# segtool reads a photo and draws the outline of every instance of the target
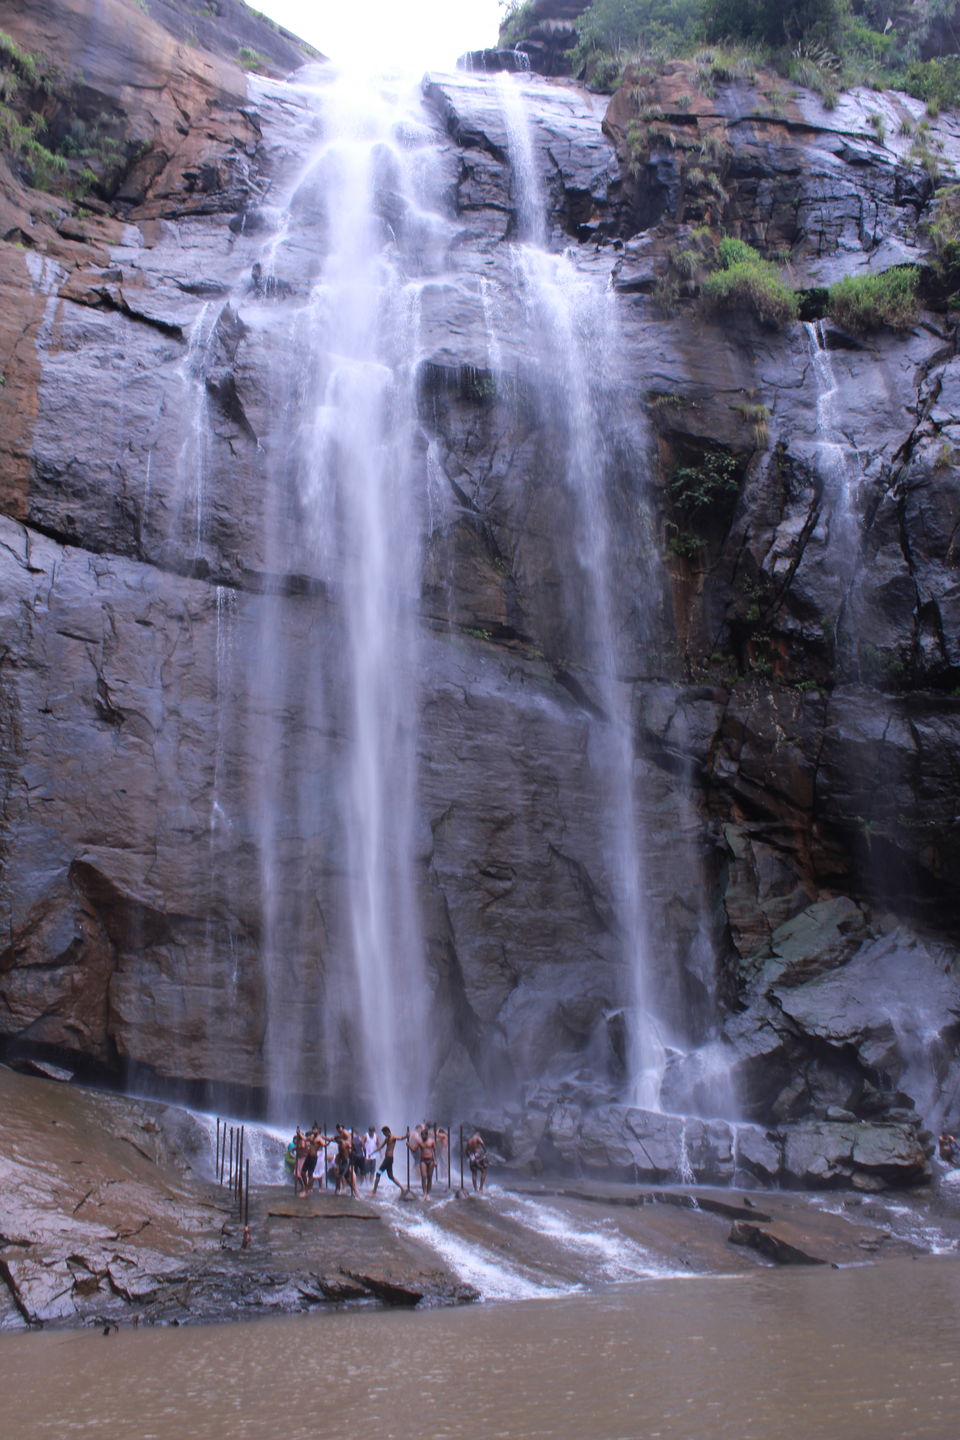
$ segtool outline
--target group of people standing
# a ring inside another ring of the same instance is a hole
[[[313,1127],[305,1132],[298,1126],[288,1149],[288,1163],[292,1164],[296,1195],[303,1198],[312,1190],[321,1153],[324,1158],[324,1173],[339,1195],[349,1193],[358,1198],[360,1185],[372,1179],[374,1197],[384,1175],[401,1191],[405,1189],[394,1173],[395,1152],[398,1141],[405,1141],[418,1167],[423,1196],[428,1197],[432,1192],[434,1178],[449,1151],[450,1138],[447,1130],[427,1121],[398,1136],[385,1124],[380,1138],[372,1124],[365,1133],[337,1124],[332,1135],[324,1135],[315,1121]],[[464,1146],[464,1154],[469,1161],[474,1190],[481,1193],[485,1183],[488,1160],[485,1143],[477,1131]],[[329,1165],[327,1151],[335,1146],[334,1157]],[[376,1160],[382,1155],[379,1167]]]

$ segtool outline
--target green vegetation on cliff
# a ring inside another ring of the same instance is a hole
[[[918,271],[913,267],[899,266],[877,273],[845,277],[829,288],[827,307],[832,318],[851,332],[861,332],[887,326],[894,329],[906,329],[916,322],[918,311]]]
[[[0,31],[0,148],[21,180],[38,189],[69,197],[78,197],[124,171],[131,154],[120,138],[122,128],[117,117],[100,110],[83,110],[76,104],[75,88],[47,58],[24,51],[7,33]]]
[[[41,139],[46,127],[40,103],[48,91],[49,81],[43,62],[37,57],[23,50],[6,32],[0,31],[0,146],[23,177],[39,188],[49,189],[61,183],[68,169],[66,158],[50,149]]]
[[[718,268],[706,277],[702,286],[702,293],[708,306],[720,310],[752,314],[760,323],[774,328],[783,326],[798,316],[798,302],[796,294],[780,277],[777,266],[761,257],[750,245],[731,237],[724,237],[717,247]]]
[[[708,227],[700,226],[690,232],[685,244],[671,255],[668,270],[656,293],[662,308],[669,311],[682,299],[699,296],[708,312],[751,316],[762,325],[779,329],[797,318],[799,310],[798,294],[782,279],[778,265],[764,258],[751,245],[728,235],[716,240]]]
[[[578,40],[570,53],[572,67],[598,89],[614,89],[628,63],[642,56],[658,60],[694,55],[703,46],[723,47],[725,51],[775,68],[796,83],[817,89],[832,104],[839,88],[855,84],[902,89],[926,101],[932,110],[960,105],[960,4],[955,0],[839,0],[593,0],[575,22]],[[509,7],[501,37],[506,45],[523,40],[532,19],[529,3],[514,3]]]

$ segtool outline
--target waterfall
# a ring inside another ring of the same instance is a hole
[[[840,443],[835,437],[842,433],[836,399],[839,387],[834,371],[832,355],[826,343],[821,321],[813,322],[804,322],[816,390],[816,446],[822,461],[822,467],[830,492],[836,543],[848,550],[858,548],[858,529],[850,461],[850,446]]]
[[[833,355],[827,344],[822,321],[803,322],[814,380],[816,402],[815,417],[814,463],[822,479],[827,502],[823,539],[831,569],[838,582],[836,633],[837,658],[841,673],[848,679],[860,678],[857,572],[861,542],[861,526],[856,504],[855,481],[859,472],[859,458],[851,445],[844,442],[841,413],[838,403],[839,384],[834,367]]]
[[[392,90],[334,74],[322,77],[309,97],[319,116],[321,139],[289,197],[281,233],[269,245],[259,303],[278,330],[278,403],[285,413],[273,456],[278,492],[286,486],[298,517],[295,537],[285,533],[286,516],[275,516],[275,549],[291,544],[333,600],[338,643],[325,677],[322,708],[328,717],[321,768],[339,783],[318,801],[334,818],[325,864],[341,871],[343,904],[323,922],[330,939],[314,1001],[289,993],[290,946],[303,943],[276,908],[283,848],[271,792],[284,776],[266,770],[259,810],[265,968],[270,1018],[266,1049],[274,1059],[271,1086],[280,1097],[313,1088],[371,1105],[379,1116],[413,1115],[423,1106],[432,1061],[416,871],[416,811],[421,508],[428,502],[415,393],[419,355],[420,271],[430,271],[442,228],[419,104]],[[262,638],[262,655],[281,694],[302,659],[283,635],[278,611]],[[297,764],[280,732],[266,748],[281,771]],[[315,274],[295,268],[312,249]],[[287,303],[284,288],[298,291],[296,304]]]
[[[502,71],[496,77],[496,86],[506,128],[513,180],[513,196],[516,218],[516,236],[521,242],[540,247],[545,247],[547,234],[547,216],[540,171],[522,88],[511,74]]]
[[[633,702],[614,599],[614,587],[622,560],[615,543],[616,443],[623,400],[614,375],[618,341],[614,292],[580,273],[567,253],[551,253],[546,247],[548,219],[533,140],[521,90],[513,76],[497,76],[513,169],[518,235],[529,243],[517,245],[515,263],[531,379],[556,449],[573,522],[564,588],[570,608],[579,610],[599,718],[592,731],[596,770],[601,778],[601,802],[606,819],[608,880],[627,982],[626,995],[628,1099],[643,1108],[659,1109],[666,1050],[653,993],[651,946],[637,789],[639,762],[635,747]]]
[[[241,976],[232,989],[264,1012],[260,1034],[250,1025],[273,1117],[309,1102],[309,1119],[389,1119],[396,1129],[423,1110],[443,1055],[433,1048],[454,1023],[432,996],[447,980],[427,968],[422,905],[431,843],[418,793],[424,596],[433,585],[433,624],[459,625],[454,546],[431,573],[423,538],[447,524],[452,483],[439,434],[419,415],[434,354],[424,339],[455,266],[448,155],[418,91],[393,81],[363,82],[325,67],[298,79],[294,137],[285,184],[262,211],[268,231],[244,282],[231,296],[229,341],[242,374],[244,339],[270,356],[258,445],[264,476],[258,557],[262,589],[246,632],[218,591],[217,684],[248,655],[236,703],[234,747],[245,750],[251,790],[229,815],[223,732],[217,732],[210,820],[212,864],[229,817],[234,847],[250,853],[250,894],[238,899],[239,944],[260,955],[259,995]],[[611,972],[595,1037],[624,1063],[623,1099],[660,1111],[667,1059],[688,1025],[681,984],[669,969],[680,948],[654,899],[648,865],[654,827],[675,818],[637,744],[636,685],[653,642],[662,580],[646,498],[646,439],[617,370],[621,346],[613,288],[552,241],[542,162],[516,78],[500,75],[486,86],[500,104],[512,162],[513,238],[494,265],[459,282],[475,303],[480,348],[452,374],[478,372],[486,404],[524,412],[540,436],[536,473],[507,475],[520,511],[542,505],[549,558],[530,583],[558,601],[542,649],[582,711],[596,832],[599,956]],[[182,374],[193,385],[180,461],[196,556],[207,541],[203,511],[205,443],[195,432],[213,417],[205,382],[216,326],[205,309],[194,324]]]
[[[183,436],[178,463],[178,487],[179,513],[171,517],[171,523],[182,527],[184,541],[195,562],[201,559],[205,537],[209,435],[206,374],[220,310],[211,302],[205,302],[192,326],[182,368],[184,394],[183,415]]]

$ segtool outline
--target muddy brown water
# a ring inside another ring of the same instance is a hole
[[[109,1434],[113,1440],[303,1440],[359,1432],[402,1440],[582,1440],[924,1440],[954,1440],[960,1431],[960,1258],[943,1256],[892,1260],[880,1266],[757,1271],[730,1277],[649,1280],[587,1293],[422,1312],[359,1311],[193,1328],[31,1334],[0,1338],[0,1382],[5,1399],[4,1434],[14,1440]]]

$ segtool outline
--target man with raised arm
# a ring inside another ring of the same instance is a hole
[[[378,1147],[376,1153],[385,1151],[384,1158],[376,1175],[372,1194],[375,1196],[382,1176],[386,1174],[395,1185],[402,1190],[403,1186],[396,1179],[393,1172],[394,1156],[395,1149],[398,1139],[409,1139],[409,1130],[402,1136],[393,1135],[389,1126],[385,1125],[383,1129],[384,1139]]]

